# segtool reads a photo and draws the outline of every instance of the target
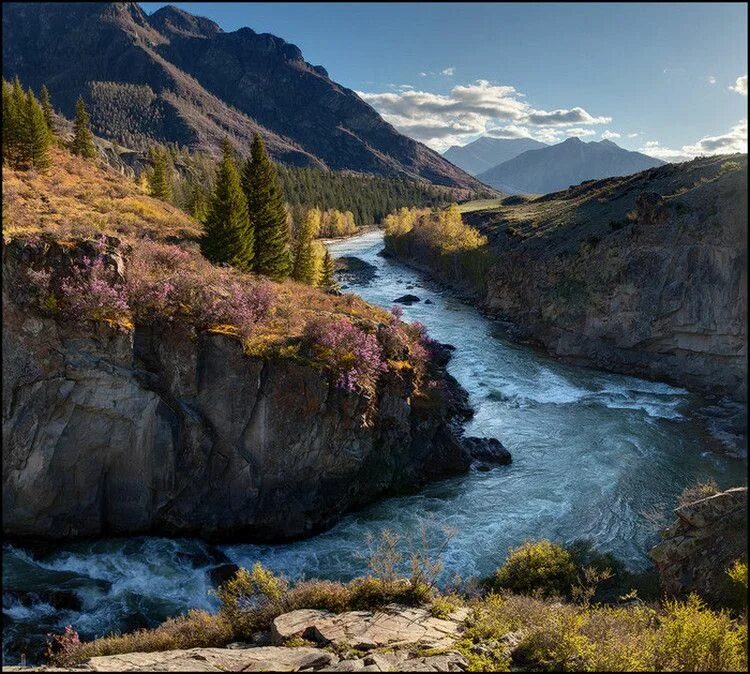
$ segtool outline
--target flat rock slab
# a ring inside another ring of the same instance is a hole
[[[407,645],[416,645],[427,648],[449,648],[459,637],[463,629],[462,624],[466,617],[466,610],[457,611],[446,619],[435,618],[425,609],[390,605],[379,611],[352,611],[339,614],[305,609],[291,612],[276,618],[273,623],[272,636],[274,644],[281,644],[294,637],[301,637],[320,644],[354,648],[363,651]]]
[[[319,671],[327,671],[344,672],[348,671],[405,672],[409,671],[422,672],[453,672],[466,671],[468,664],[466,660],[460,653],[452,652],[434,656],[424,657],[419,657],[404,651],[398,651],[393,653],[376,653],[360,659],[347,659],[329,667],[326,667]]]
[[[323,650],[310,648],[258,647],[245,649],[199,648],[149,653],[134,653],[91,658],[80,670],[86,671],[116,671],[221,672],[234,671],[257,672],[263,671],[292,672],[304,670],[318,670],[338,663],[338,658],[333,654]]]

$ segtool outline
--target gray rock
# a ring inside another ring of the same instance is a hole
[[[410,294],[406,294],[393,300],[394,303],[398,303],[408,305],[415,303],[420,302],[420,298],[414,295]]]
[[[496,438],[482,438],[470,436],[463,439],[463,443],[468,449],[473,459],[480,462],[478,469],[483,470],[482,466],[490,463],[502,465],[508,465],[513,461],[510,453]]]

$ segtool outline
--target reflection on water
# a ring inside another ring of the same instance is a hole
[[[330,246],[334,256],[355,256],[377,267],[377,274],[365,284],[348,288],[371,302],[390,308],[394,299],[408,292],[423,300],[404,309],[404,319],[424,322],[432,337],[457,347],[448,369],[469,392],[476,414],[466,429],[469,434],[498,437],[513,454],[513,464],[486,472],[474,472],[433,484],[416,494],[389,499],[346,517],[333,529],[308,540],[282,545],[223,545],[222,552],[235,563],[248,566],[257,560],[291,577],[351,578],[367,568],[361,552],[365,538],[386,528],[415,535],[426,526],[449,525],[456,531],[444,554],[445,577],[489,574],[503,558],[508,547],[529,538],[547,537],[561,543],[589,537],[600,549],[613,552],[634,569],[647,565],[646,551],[657,535],[641,513],[656,507],[666,512],[684,486],[698,479],[714,478],[722,487],[744,482],[744,463],[706,452],[704,432],[694,413],[697,402],[686,391],[663,384],[566,365],[498,337],[497,326],[444,291],[422,280],[418,273],[377,255],[382,248],[382,234],[375,232]],[[4,589],[39,591],[51,588],[74,590],[82,599],[82,610],[59,610],[43,602],[4,595],[5,643],[10,649],[29,635],[39,635],[70,622],[87,636],[156,622],[190,607],[214,607],[206,572],[216,563],[200,541],[142,538],[69,544],[35,557],[15,547],[4,548]]]

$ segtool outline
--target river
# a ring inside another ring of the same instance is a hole
[[[366,571],[365,539],[387,528],[418,539],[424,529],[433,532],[447,524],[455,533],[448,541],[433,535],[433,546],[443,547],[444,578],[490,574],[502,561],[508,548],[526,539],[546,537],[562,543],[588,537],[602,551],[611,551],[634,570],[647,568],[646,550],[659,537],[650,512],[668,517],[677,495],[686,485],[712,477],[721,487],[745,483],[745,463],[706,451],[704,426],[695,413],[699,401],[682,389],[625,376],[570,366],[504,339],[497,325],[412,269],[378,255],[382,247],[382,234],[376,231],[330,245],[333,256],[355,256],[376,267],[377,274],[370,282],[347,289],[384,308],[406,292],[417,295],[421,301],[404,309],[404,320],[421,320],[432,337],[457,347],[448,369],[468,391],[476,413],[466,433],[499,438],[513,454],[513,464],[486,472],[475,471],[427,486],[417,494],[387,499],[343,518],[336,527],[311,539],[282,545],[235,544],[219,547],[231,561],[246,566],[258,561],[291,578],[314,577],[346,580]],[[212,566],[207,545],[197,540],[144,537],[74,543],[32,550],[6,545],[3,550],[3,589],[4,651],[11,660],[21,650],[33,651],[45,634],[71,624],[86,637],[158,622],[192,607],[212,609],[216,606],[207,573]],[[54,609],[43,592],[55,589],[74,590],[82,602],[81,608]],[[7,590],[39,593],[31,601]]]

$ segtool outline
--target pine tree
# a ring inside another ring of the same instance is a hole
[[[74,136],[71,147],[71,151],[75,154],[88,158],[92,158],[97,155],[90,126],[90,119],[83,98],[79,96],[76,105],[76,114],[74,124]]]
[[[315,285],[317,280],[316,250],[314,246],[316,236],[320,228],[321,212],[316,208],[307,210],[300,225],[295,244],[292,278],[296,281],[310,285]]]
[[[165,150],[154,150],[150,147],[149,154],[154,164],[152,172],[148,174],[149,186],[149,191],[152,196],[165,201],[170,201],[172,198],[172,180],[173,182],[171,167]]]
[[[51,135],[45,119],[43,110],[30,88],[28,89],[26,97],[23,122],[24,126],[24,141],[25,147],[24,154],[30,167],[39,170],[44,170],[50,166],[50,145]]]
[[[335,292],[339,290],[339,286],[334,277],[334,261],[327,248],[326,247],[323,257],[321,275],[319,286],[323,289],[330,292]]]
[[[3,159],[11,165],[15,165],[16,156],[18,149],[20,124],[19,117],[19,112],[16,105],[14,94],[14,86],[4,79],[2,82],[2,137]]]
[[[7,156],[10,164],[16,167],[28,165],[28,147],[25,120],[26,96],[17,76],[10,87],[8,104],[7,139]]]
[[[53,118],[53,110],[48,90],[46,85],[42,85],[40,92],[40,102],[45,121],[51,135],[55,135],[55,130]]]
[[[227,263],[246,271],[252,268],[254,245],[253,231],[248,215],[247,201],[243,192],[239,173],[234,162],[234,150],[226,137],[223,144],[223,158],[219,166],[214,189],[204,227],[204,234],[201,241],[201,250],[208,259],[216,263]]]
[[[244,166],[242,184],[247,199],[249,216],[255,232],[255,253],[254,270],[277,280],[288,278],[291,270],[289,247],[289,231],[283,192],[274,166],[267,154],[261,136],[256,133],[251,150],[251,157]]]

